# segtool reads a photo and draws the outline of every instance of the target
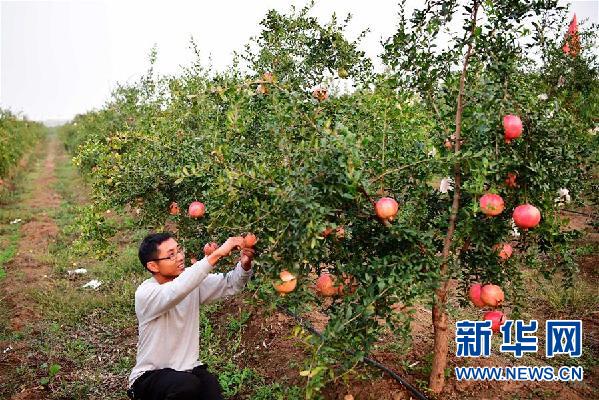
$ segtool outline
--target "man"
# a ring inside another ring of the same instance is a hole
[[[184,251],[170,233],[150,234],[143,240],[139,248],[140,263],[154,275],[139,286],[135,294],[135,309],[139,326],[139,333],[136,364],[130,375],[128,395],[132,398],[145,400],[174,399],[214,400],[223,399],[217,377],[207,371],[206,367],[199,362],[199,308],[200,304],[240,292],[252,275],[251,264],[254,253],[252,249],[243,249],[243,237],[231,237],[221,246],[212,253],[188,268],[184,268],[185,258]],[[220,258],[229,255],[231,251],[242,247],[242,255],[234,270],[224,274],[210,273]]]

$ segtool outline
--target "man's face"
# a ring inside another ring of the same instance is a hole
[[[184,269],[184,253],[174,238],[171,238],[161,243],[158,247],[158,253],[156,259],[160,259],[158,260],[149,262],[148,267],[154,274],[155,279],[161,284],[166,282],[171,281],[182,273]]]

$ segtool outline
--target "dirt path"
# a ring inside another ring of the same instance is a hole
[[[39,316],[34,304],[30,297],[30,293],[43,291],[48,287],[52,266],[46,263],[50,242],[54,241],[59,231],[53,215],[60,205],[61,197],[53,188],[56,178],[56,163],[66,161],[66,156],[56,136],[51,134],[43,146],[45,158],[37,163],[25,178],[26,186],[23,195],[23,201],[19,204],[9,204],[8,207],[18,209],[23,217],[19,231],[19,240],[16,255],[6,266],[6,277],[0,284],[5,310],[10,317],[9,329],[15,334],[24,333]],[[0,382],[15,376],[14,366],[19,365],[22,358],[26,356],[27,350],[25,342],[17,341],[2,344],[2,352],[0,356]],[[37,398],[28,389],[12,397],[12,399],[30,399]]]
[[[45,284],[44,279],[51,271],[51,266],[45,265],[41,259],[48,251],[48,246],[58,233],[58,227],[49,214],[60,205],[61,198],[52,188],[56,180],[55,171],[56,160],[60,146],[56,137],[52,136],[49,140],[46,157],[39,167],[41,169],[37,178],[33,183],[31,195],[24,203],[25,208],[33,211],[32,218],[20,227],[20,240],[16,256],[9,266],[6,283],[7,288],[14,290],[13,304],[14,310],[14,316],[11,320],[11,325],[14,330],[20,330],[27,319],[34,317],[24,294],[31,289],[41,289]]]

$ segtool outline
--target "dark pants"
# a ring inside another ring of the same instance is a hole
[[[216,376],[208,372],[205,364],[195,368],[190,372],[177,371],[173,369],[169,368],[146,372],[136,380],[128,394],[131,398],[143,400],[223,400],[222,390]]]

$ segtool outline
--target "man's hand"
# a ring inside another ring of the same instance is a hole
[[[247,271],[251,269],[252,265],[252,262],[255,252],[253,248],[243,248],[240,260],[242,268]]]
[[[243,237],[237,236],[233,237],[230,237],[218,248],[211,254],[207,257],[208,261],[211,265],[215,265],[218,260],[223,257],[228,256],[233,250],[237,248],[241,248],[243,244]]]

